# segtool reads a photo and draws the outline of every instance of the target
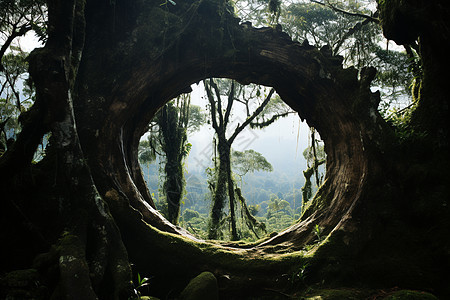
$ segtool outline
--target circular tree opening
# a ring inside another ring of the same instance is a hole
[[[300,120],[298,114],[283,102],[273,88],[254,84],[244,85],[229,79],[214,79],[210,78],[192,86],[192,93],[183,94],[165,104],[153,117],[146,132],[140,139],[138,154],[144,177],[156,208],[173,224],[181,226],[197,237],[203,239],[240,240],[253,241],[275,234],[296,223],[324,178],[326,157],[323,144],[316,130]]]

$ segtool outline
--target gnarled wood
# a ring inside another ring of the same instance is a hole
[[[60,185],[55,191],[51,177],[41,181],[43,185],[31,183],[31,191],[11,195],[2,206],[19,211],[31,203],[29,195],[33,192],[50,196],[49,209],[33,204],[57,220],[57,229],[42,217],[38,219],[44,241],[55,245],[48,255],[50,263],[34,264],[43,273],[58,265],[59,277],[53,287],[55,297],[63,293],[75,295],[70,289],[70,275],[80,271],[83,275],[77,284],[92,282],[83,293],[89,297],[96,295],[104,299],[129,297],[131,272],[129,261],[134,263],[138,272],[152,274],[155,289],[165,297],[170,290],[180,291],[188,280],[202,271],[210,270],[218,277],[223,296],[229,298],[244,288],[248,293],[269,288],[298,290],[301,286],[290,283],[291,274],[308,265],[310,283],[359,282],[390,286],[399,285],[435,289],[449,293],[439,275],[447,266],[439,262],[448,258],[448,244],[431,241],[435,248],[444,245],[436,261],[408,246],[409,236],[397,237],[399,229],[415,223],[409,219],[417,215],[413,209],[403,210],[408,200],[418,207],[423,198],[407,191],[409,181],[417,171],[408,170],[412,174],[400,176],[404,163],[395,152],[401,143],[377,112],[379,96],[369,90],[376,71],[368,67],[359,74],[355,69],[342,67],[342,58],[331,56],[327,46],[320,49],[295,42],[277,28],[256,28],[233,17],[226,3],[218,0],[178,1],[176,6],[162,6],[156,1],[87,1],[85,11],[73,8],[85,2],[49,2],[49,14],[58,18],[50,18],[50,31],[61,43],[50,42],[34,54],[34,79],[38,87],[39,118],[34,119],[38,126],[27,152],[32,154],[38,136],[49,130],[55,137],[48,156],[39,166],[39,174],[52,174]],[[191,84],[208,77],[227,77],[243,83],[256,83],[274,87],[283,100],[321,134],[327,156],[327,174],[323,185],[298,223],[273,237],[251,245],[223,244],[197,240],[186,231],[168,222],[156,210],[143,180],[137,157],[139,139],[155,112],[168,101],[189,89]],[[14,170],[8,153],[0,160],[0,168],[14,174],[2,177],[2,187],[12,194],[20,191],[17,182],[30,183],[33,174],[23,169]],[[327,240],[310,252],[303,251],[304,245],[315,243],[314,226],[319,226]],[[444,209],[428,218],[436,230],[435,237],[449,229],[436,229],[449,212]],[[445,192],[443,179],[436,179],[431,186],[437,189],[436,203]],[[416,230],[418,243],[427,243],[430,232]],[[71,266],[58,259],[67,255],[76,257],[77,264]],[[81,33],[86,37],[82,47],[78,38]],[[30,254],[49,246],[43,241],[41,247]],[[413,259],[420,259],[417,265],[409,263]],[[73,19],[81,18],[86,27]]]

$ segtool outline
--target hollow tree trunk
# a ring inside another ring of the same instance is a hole
[[[50,267],[57,279],[50,284],[54,288],[51,294],[39,296],[58,298],[69,297],[83,299],[95,299],[99,296],[116,299],[125,297],[131,290],[131,271],[126,250],[120,238],[120,233],[105,204],[98,193],[83,155],[76,128],[73,107],[72,89],[81,56],[84,40],[84,1],[75,1],[48,2],[48,16],[50,24],[48,34],[48,39],[44,48],[34,50],[29,58],[30,66],[30,74],[36,87],[37,107],[33,109],[22,134],[29,134],[28,127],[37,126],[42,129],[42,125],[51,132],[50,144],[47,150],[48,154],[41,166],[26,176],[31,176],[29,191],[20,191],[21,186],[13,185],[12,190],[14,194],[6,192],[9,201],[14,204],[14,209],[20,212],[25,221],[30,222],[26,214],[30,214],[37,227],[34,231],[42,237],[42,243],[55,244],[47,255],[38,256],[33,264],[34,268],[44,272]],[[27,197],[30,191],[42,199],[50,198],[45,203],[45,207],[33,204]],[[106,276],[118,284],[107,289],[104,285]],[[20,170],[10,174],[14,177],[23,176]],[[34,142],[26,152],[37,149]],[[41,176],[49,178],[38,182],[34,181]],[[33,215],[30,211],[30,205],[37,208]],[[8,184],[9,180],[3,178],[2,183]],[[59,226],[52,228],[52,221]],[[8,221],[17,222],[8,216]],[[29,160],[28,154],[23,159]],[[40,184],[47,185],[40,188]]]
[[[336,284],[364,284],[432,289],[443,294],[450,293],[441,273],[448,268],[448,243],[438,238],[449,231],[447,226],[439,227],[448,216],[446,176],[439,177],[430,164],[441,160],[441,167],[448,165],[448,159],[441,155],[426,165],[418,165],[432,177],[423,184],[416,179],[417,169],[407,167],[409,162],[398,152],[406,148],[377,112],[379,96],[369,90],[376,71],[368,67],[360,74],[352,68],[342,69],[342,57],[332,57],[327,46],[319,50],[306,44],[296,43],[278,29],[268,28],[255,29],[231,16],[225,3],[220,1],[178,2],[176,6],[163,7],[150,1],[86,1],[85,12],[80,7],[84,1],[49,1],[49,41],[42,50],[35,51],[31,58],[32,74],[38,90],[39,118],[33,119],[38,129],[25,139],[35,145],[36,136],[50,129],[54,139],[48,157],[37,166],[46,175],[27,192],[22,188],[32,182],[29,170],[13,170],[11,156],[26,164],[19,155],[5,154],[0,163],[1,170],[11,172],[9,177],[2,174],[2,189],[9,198],[1,203],[10,211],[20,211],[34,227],[10,217],[1,221],[22,224],[20,234],[38,232],[43,238],[40,249],[29,249],[29,258],[43,249],[48,250],[47,259],[57,266],[57,276],[41,275],[57,282],[49,285],[55,296],[110,299],[127,298],[131,280],[130,261],[139,273],[153,275],[154,292],[166,297],[168,291],[181,289],[187,280],[205,270],[213,271],[218,278],[222,296],[229,298],[267,289],[286,290],[287,286],[299,289],[287,279],[307,265],[309,283]],[[197,240],[162,217],[155,209],[141,175],[137,157],[139,139],[157,109],[197,81],[214,76],[232,78],[244,84],[250,82],[273,86],[284,101],[319,132],[324,141],[327,157],[326,178],[300,222],[271,238],[253,245],[216,245]],[[302,247],[314,241],[313,228],[318,225],[327,239],[307,254]],[[86,21],[86,38],[82,48],[76,48],[79,35],[84,17]],[[422,207],[427,208],[425,220],[434,232],[415,225],[423,213]],[[50,215],[44,220],[23,207],[36,207]],[[34,191],[45,200],[45,207],[30,200]],[[44,274],[50,264],[40,256],[42,263],[35,265]],[[445,90],[440,90],[439,105],[445,109]],[[408,158],[418,160],[422,152],[408,154]],[[436,116],[441,124],[441,116],[448,116],[448,108]],[[423,192],[432,197],[425,206]],[[448,148],[448,136],[442,135],[443,144]],[[416,141],[412,145],[422,150],[424,145]],[[435,63],[425,67],[432,74]],[[34,149],[22,143],[28,154]],[[79,69],[73,68],[81,54]],[[50,218],[57,220],[57,227],[49,222]],[[414,194],[407,191],[415,183]],[[72,97],[71,80],[75,83]],[[409,235],[406,228],[414,228]],[[438,56],[445,62],[449,58]]]

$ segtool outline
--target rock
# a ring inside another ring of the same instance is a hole
[[[38,281],[38,272],[34,269],[26,269],[24,270],[18,270],[5,274],[5,275],[2,279],[2,285],[5,285],[11,288],[23,288],[28,287],[33,285],[35,281]]]
[[[47,291],[45,287],[41,286],[39,282],[39,275],[37,270],[33,269],[26,269],[24,270],[17,270],[4,274],[0,279],[0,299],[44,299]]]
[[[181,300],[218,300],[218,286],[216,277],[210,272],[203,272],[196,277],[192,279],[186,287],[182,292],[180,296]]]

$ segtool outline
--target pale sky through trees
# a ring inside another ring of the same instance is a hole
[[[273,166],[275,171],[284,171],[279,169],[289,168],[291,173],[294,169],[300,172],[305,169],[306,163],[302,154],[304,150],[308,145],[309,128],[305,122],[300,122],[299,118],[295,113],[285,118],[280,119],[264,129],[254,129],[246,128],[238,137],[233,145],[233,149],[240,151],[251,149],[261,153]],[[205,124],[200,130],[188,136],[188,141],[193,145],[188,160],[188,168],[191,170],[202,171],[211,164],[212,142],[214,132],[210,124]],[[202,84],[196,85],[192,85],[191,103],[199,106],[206,110],[207,101],[204,95],[204,89]],[[235,103],[233,116],[236,121],[232,122],[229,129],[233,130],[238,123],[242,123],[245,118],[245,111],[240,116],[237,109],[241,108],[244,109],[243,104]]]

